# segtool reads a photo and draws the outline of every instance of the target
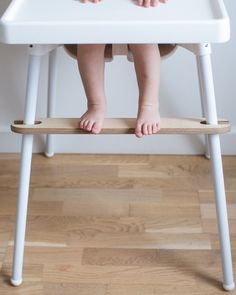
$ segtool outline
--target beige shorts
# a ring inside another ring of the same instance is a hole
[[[131,52],[128,47],[127,44],[107,44],[105,48],[105,60],[108,61],[112,61],[114,55],[127,55],[127,57],[129,61],[133,61],[133,57]],[[158,44],[160,52],[162,58],[165,58],[171,55],[176,49],[177,48],[175,44]],[[73,44],[69,45],[64,45],[66,51],[72,58],[76,58],[77,54],[77,46],[76,44]]]

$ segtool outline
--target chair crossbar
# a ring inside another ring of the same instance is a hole
[[[226,133],[230,131],[230,125],[228,121],[223,119],[219,120],[217,125],[206,124],[205,118],[161,118],[161,129],[157,134],[219,134]],[[23,124],[23,121],[15,121],[11,126],[11,130],[16,133],[25,134],[91,134],[83,130],[79,129],[78,124],[79,118],[43,118],[37,120],[34,125],[27,125]],[[103,128],[100,134],[134,134],[136,118],[106,118],[103,125]]]

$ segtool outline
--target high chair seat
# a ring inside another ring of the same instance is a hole
[[[104,56],[106,61],[108,62],[112,61],[114,56],[118,55],[126,55],[128,60],[133,63],[133,57],[128,45],[126,44],[106,44],[105,49]],[[173,54],[177,48],[176,44],[159,44],[158,47],[159,45],[160,54],[162,58],[166,58]],[[77,54],[77,45],[73,44],[65,44],[64,47],[66,51],[72,58],[76,58]]]

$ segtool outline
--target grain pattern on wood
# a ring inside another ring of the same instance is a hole
[[[161,130],[156,134],[219,134],[228,132],[230,128],[229,122],[225,120],[220,120],[217,125],[213,125],[205,124],[204,118],[161,118]],[[42,118],[35,121],[35,125],[24,125],[22,121],[15,121],[13,125],[11,125],[11,130],[16,133],[27,134],[92,134],[83,130],[79,129],[78,124],[79,118]],[[103,128],[99,134],[134,134],[135,127],[135,123],[136,119],[132,118],[107,118],[104,122]]]
[[[222,277],[219,244],[214,204],[214,195],[210,173],[210,161],[201,156],[97,155],[57,155],[49,160],[41,155],[33,155],[33,169],[30,194],[25,252],[24,283],[18,288],[12,287],[9,282],[11,273],[17,188],[16,190],[19,167],[19,155],[0,154],[0,294],[7,295],[95,295],[190,295],[224,295],[221,285]],[[229,214],[234,270],[236,266],[236,220],[235,216],[236,194],[236,157],[223,157]]]

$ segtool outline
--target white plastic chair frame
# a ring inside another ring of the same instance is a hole
[[[219,134],[209,134],[207,137],[209,144],[209,153],[211,161],[214,185],[218,227],[221,250],[223,281],[223,288],[228,291],[234,289],[234,285],[232,262],[226,202],[224,180],[222,165],[221,152]],[[13,268],[13,272],[11,281],[14,286],[19,286],[22,282],[22,276],[24,249],[26,223],[31,165],[33,142],[33,134],[23,134],[22,140],[21,163],[19,185],[17,213],[16,230],[14,249]],[[56,83],[56,69],[57,45],[36,45],[30,47],[29,52],[30,57],[28,73],[28,78],[24,120],[24,124],[33,126],[35,121],[38,86],[42,56],[49,53],[49,73],[48,96],[48,117],[54,117],[55,113]],[[218,125],[212,70],[211,63],[211,46],[207,43],[202,44],[181,44],[181,46],[186,48],[196,56],[202,107],[202,111],[206,119],[207,124]],[[46,155],[51,156],[54,154],[52,138],[49,134],[47,142]]]

